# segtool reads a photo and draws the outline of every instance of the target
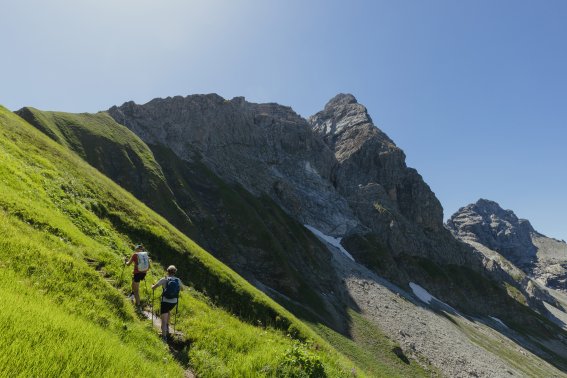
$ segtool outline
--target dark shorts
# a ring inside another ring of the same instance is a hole
[[[137,272],[139,273],[134,273],[133,277],[133,281],[136,282],[141,282],[139,281],[144,280],[147,272]]]
[[[160,314],[168,313],[178,304],[176,303],[175,303],[161,302],[160,310]]]

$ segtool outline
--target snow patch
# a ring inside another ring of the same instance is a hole
[[[353,261],[355,261],[351,254],[341,245],[342,238],[337,238],[327,235],[323,233],[317,229],[309,225],[303,225],[308,229],[316,236],[321,240],[330,245],[338,249],[348,258]]]
[[[415,295],[423,302],[427,304],[431,304],[429,303],[434,299],[438,300],[428,292],[425,289],[418,285],[410,281],[409,285]]]
[[[498,323],[505,328],[508,328],[501,320],[495,317],[489,316],[490,318]]]
[[[545,301],[543,301],[543,303],[545,307],[554,317],[553,321],[559,326],[565,330],[567,330],[567,313],[559,309]]]
[[[443,306],[447,309],[459,315],[459,312],[451,306],[440,300],[432,295],[428,292],[422,287],[410,281],[409,285],[412,290],[414,294],[418,299],[427,304],[431,305],[431,302],[434,301],[439,305]]]
[[[320,176],[316,169],[312,167],[309,161],[305,161],[305,163],[304,167],[305,171],[314,175],[319,176]]]

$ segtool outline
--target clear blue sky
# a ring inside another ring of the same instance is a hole
[[[224,1],[156,0],[50,0],[2,0],[0,103],[14,110],[28,104],[43,109],[77,112],[102,110],[131,99],[141,104],[155,97],[215,92],[227,98],[242,95],[254,102],[277,102],[291,106],[304,117],[321,109],[329,98],[340,92],[352,92],[368,109],[376,124],[406,152],[408,165],[417,168],[443,203],[446,217],[462,206],[481,198],[493,199],[523,218],[530,219],[535,228],[549,236],[566,240],[567,132],[567,0],[434,1],[420,0],[363,1],[229,0]]]

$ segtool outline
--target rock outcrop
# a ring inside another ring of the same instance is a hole
[[[497,202],[481,199],[474,204],[470,204],[458,210],[447,222],[447,228],[458,238],[476,247],[479,244],[500,255],[520,269],[529,276],[533,277],[542,284],[551,288],[563,291],[567,291],[567,243],[544,236],[535,230],[528,220],[518,218],[512,210],[503,210]]]
[[[173,150],[180,158],[191,161],[200,160],[226,181],[238,183],[255,195],[266,193],[283,208],[301,222],[315,226],[328,234],[341,235],[360,224],[343,197],[339,195],[329,182],[336,162],[334,155],[322,141],[313,134],[307,122],[290,108],[276,104],[255,104],[246,102],[241,96],[228,101],[217,95],[211,94],[153,100],[144,105],[137,105],[132,102],[108,110],[111,116],[128,127],[149,144],[162,144]]]
[[[237,183],[256,196],[266,194],[300,223],[311,225],[326,234],[336,237],[372,233],[376,234],[381,245],[394,255],[417,255],[446,263],[483,265],[479,261],[457,246],[450,234],[443,228],[442,208],[434,194],[416,171],[406,166],[404,154],[389,137],[374,125],[364,106],[358,103],[353,95],[341,94],[329,101],[324,110],[306,120],[297,115],[291,108],[272,103],[266,104],[248,103],[241,96],[228,101],[214,94],[151,100],[148,104],[140,105],[129,102],[108,111],[115,120],[125,125],[150,145],[163,145],[169,147],[181,160],[201,162],[227,182]]]
[[[443,209],[435,195],[415,169],[406,166],[404,152],[382,131],[374,124],[365,107],[357,102],[354,96],[347,94],[339,94],[329,101],[322,111],[308,118],[314,133],[320,137],[334,154],[337,161],[331,180],[336,189],[346,200],[356,216],[368,231],[358,229],[352,234],[370,238],[389,256],[395,259],[386,265],[387,256],[382,257],[380,273],[399,283],[408,279],[405,265],[408,261],[408,256],[423,258],[442,264],[451,264],[473,266],[477,269],[483,269],[482,258],[458,243],[454,239],[443,227]],[[356,249],[351,252],[363,261],[376,260],[375,256],[367,256]],[[351,244],[360,244],[359,240]]]
[[[441,230],[443,213],[441,205],[431,190],[416,171],[407,167],[405,163],[405,155],[386,134],[374,125],[365,107],[357,102],[353,95],[347,94],[339,94],[328,102],[324,109],[308,119],[315,133],[323,139],[334,153],[338,163],[333,176],[334,183],[341,194],[348,197],[368,191],[368,185],[375,187],[370,191],[375,193],[376,201],[382,206],[401,213],[407,220],[429,230],[436,231]]]

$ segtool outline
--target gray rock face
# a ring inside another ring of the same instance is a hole
[[[352,95],[339,94],[326,105],[324,110],[309,118],[313,130],[322,137],[329,147],[334,152],[339,164],[335,172],[334,180],[339,192],[349,195],[370,184],[378,184],[383,188],[382,200],[386,205],[400,211],[408,220],[428,229],[436,231],[442,229],[443,212],[440,203],[416,170],[407,168],[405,161],[405,155],[388,136],[374,125],[364,106],[358,103]]]
[[[531,236],[534,231],[530,223],[526,220],[520,219],[510,210],[503,210],[496,202],[480,199],[475,203],[462,208],[448,220],[447,227],[461,239],[475,241],[499,253],[519,267],[529,269],[534,265],[537,250],[532,241]]]
[[[241,97],[226,100],[215,94],[153,99],[144,106],[129,102],[108,111],[115,120],[129,128],[148,144],[166,146],[182,159],[189,161],[200,161],[225,180],[239,184],[255,195],[267,194],[280,206],[301,223],[312,225],[328,235],[337,236],[371,232],[378,235],[380,244],[393,254],[426,257],[448,264],[483,266],[481,260],[459,245],[443,226],[441,204],[416,170],[406,167],[404,154],[389,137],[374,125],[365,107],[357,102],[353,95],[340,94],[330,100],[323,110],[306,120],[297,115],[291,108],[272,103],[264,104],[249,103]]]
[[[377,234],[385,236],[383,242],[394,251],[415,255],[417,250],[424,255],[428,249],[432,254],[443,253],[441,248],[430,249],[426,245],[429,241],[423,231],[443,233],[442,207],[432,191],[415,170],[407,167],[405,163],[405,155],[388,136],[374,125],[365,107],[357,102],[353,95],[347,94],[339,94],[328,102],[323,111],[311,116],[308,120],[314,132],[321,137],[334,153],[337,161],[332,179],[336,188],[347,200],[360,220]]]
[[[389,137],[374,125],[364,106],[358,103],[352,95],[339,94],[327,104],[324,110],[306,120],[297,115],[291,108],[275,104],[257,104],[246,102],[241,96],[227,101],[216,94],[154,99],[147,104],[139,105],[129,102],[109,110],[109,114],[117,121],[124,124],[149,144],[161,144],[169,147],[181,158],[189,161],[200,160],[225,180],[238,183],[255,195],[266,193],[292,216],[305,224],[309,224],[330,235],[339,236],[354,232],[372,231],[383,236],[383,244],[396,253],[417,254],[428,256],[434,255],[463,260],[444,246],[434,246],[424,232],[447,233],[442,224],[442,207],[431,190],[416,171],[406,166],[404,154]]]
[[[442,223],[442,208],[434,194],[416,171],[406,166],[404,154],[389,137],[374,125],[364,106],[360,105],[352,95],[339,94],[327,104],[324,110],[305,120],[287,107],[276,104],[256,104],[247,102],[240,97],[229,100],[213,94],[157,99],[141,106],[130,102],[107,111],[113,118],[128,127],[148,144],[166,146],[183,160],[201,162],[224,180],[239,184],[254,195],[267,195],[299,222],[313,226],[328,235],[337,237],[372,234],[381,251],[393,259],[390,279],[402,284],[407,283],[408,268],[415,275],[416,261],[413,257],[431,260],[439,264],[465,266],[499,280],[511,279],[495,265],[490,270],[483,255],[455,239]],[[376,255],[369,260],[381,259]]]
[[[267,194],[289,213],[304,224],[310,224],[329,234],[342,235],[360,224],[344,198],[337,193],[330,180],[336,161],[334,155],[323,142],[314,135],[306,121],[288,107],[275,104],[255,104],[247,102],[241,96],[228,101],[216,94],[154,99],[145,105],[137,105],[131,102],[108,110],[111,116],[128,127],[148,143],[166,145],[184,160],[201,160],[223,179],[240,184],[253,194]]]
[[[565,291],[567,278],[567,244],[547,237],[535,231],[528,220],[520,219],[510,210],[503,210],[497,202],[481,199],[474,204],[471,204],[460,209],[447,221],[447,228],[458,238],[472,245],[477,243],[501,255],[527,274],[546,286],[552,288]]]

